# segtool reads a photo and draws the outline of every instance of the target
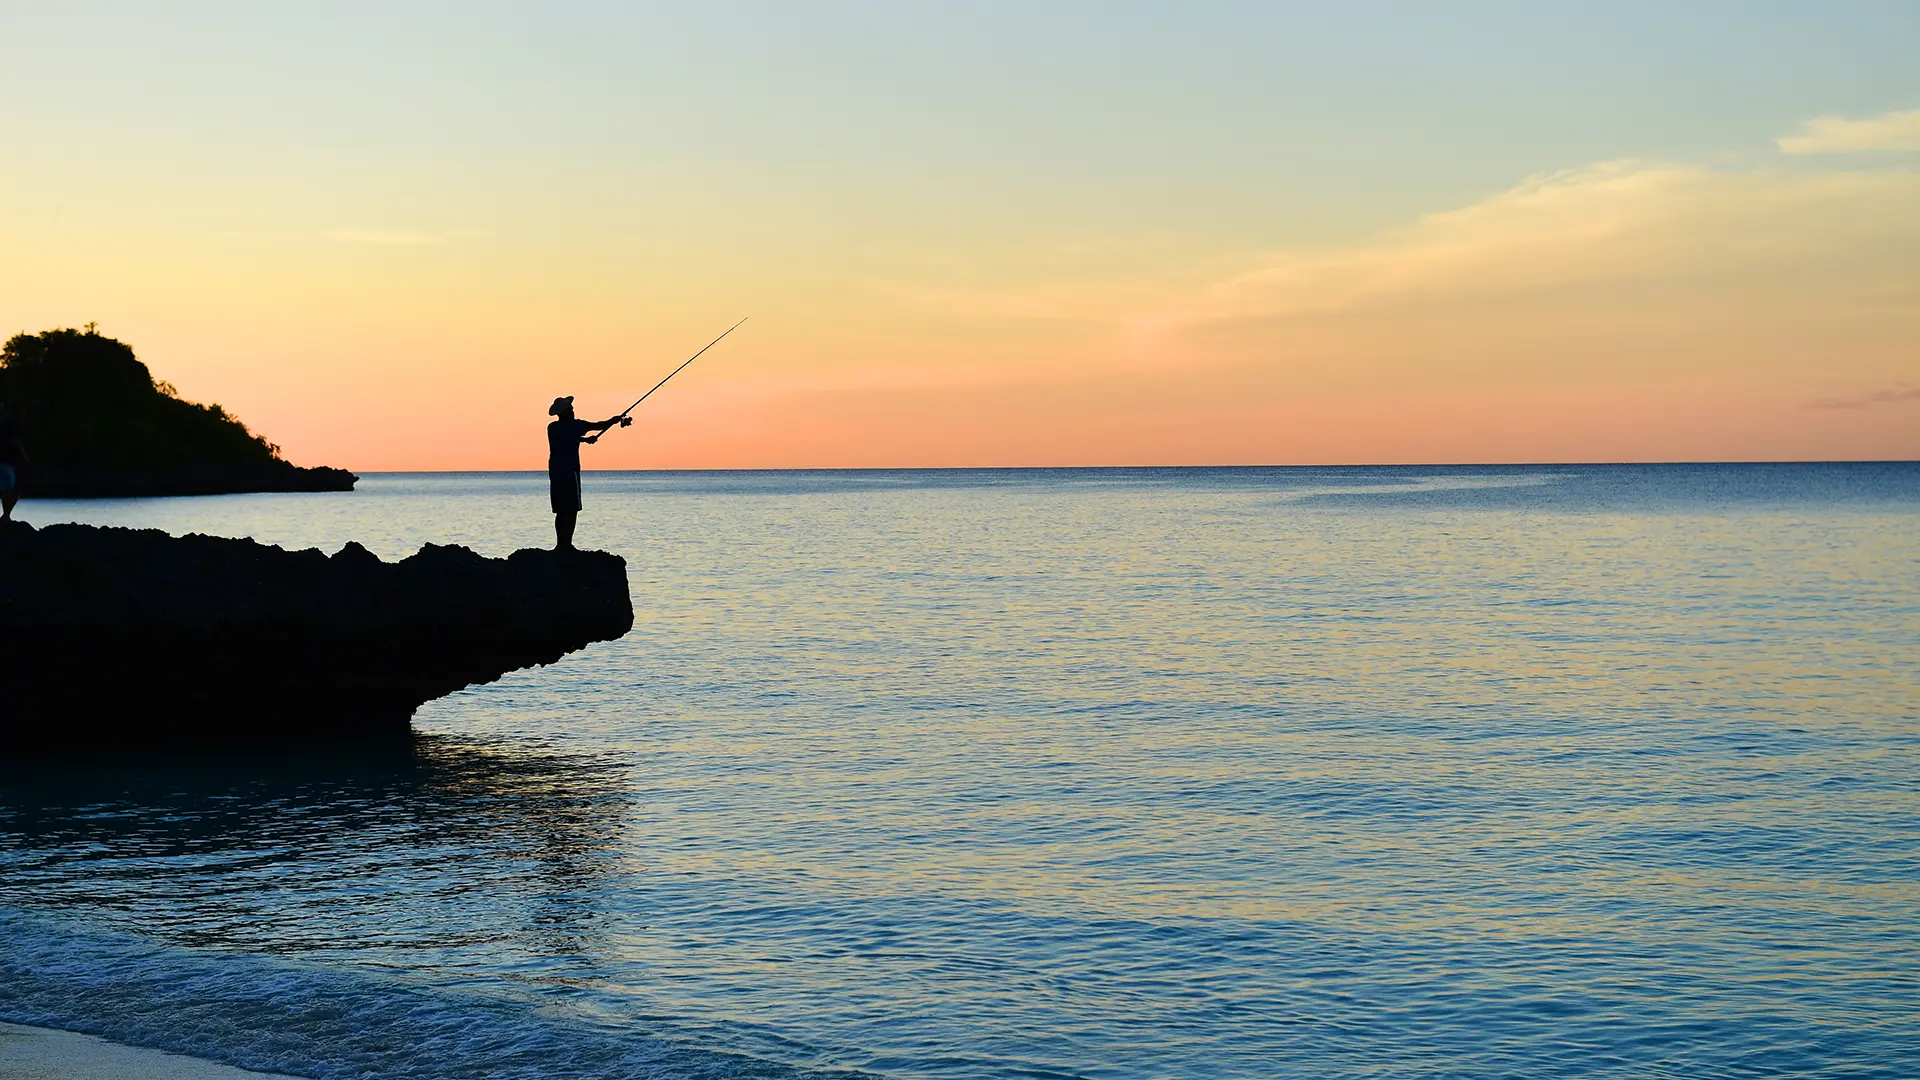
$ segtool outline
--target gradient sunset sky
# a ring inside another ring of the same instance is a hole
[[[1920,3],[1285,4],[1093,3],[218,5],[0,3],[0,333],[97,323],[193,400],[221,402],[301,462],[365,470],[542,468],[547,402],[574,393],[587,417],[611,415],[741,315],[753,320],[644,406],[637,425],[588,451],[588,468],[1307,463],[1920,458]]]

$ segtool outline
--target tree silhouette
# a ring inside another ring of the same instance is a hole
[[[127,344],[101,334],[89,323],[85,330],[63,329],[13,336],[0,351],[0,399],[16,410],[23,438],[36,465],[72,469],[129,468],[164,469],[206,465],[268,464],[279,460],[279,447],[255,435],[218,405],[201,405],[181,399],[170,384],[156,380]]]

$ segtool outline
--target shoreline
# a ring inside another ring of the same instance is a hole
[[[261,1073],[169,1052],[124,1045],[95,1036],[59,1029],[0,1022],[0,1080],[123,1080],[133,1076],[148,1080],[295,1080],[282,1074]]]

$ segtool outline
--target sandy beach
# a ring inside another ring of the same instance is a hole
[[[123,1046],[92,1036],[72,1032],[5,1023],[0,1023],[0,1080],[240,1080],[278,1075],[252,1072],[220,1064],[154,1050]]]

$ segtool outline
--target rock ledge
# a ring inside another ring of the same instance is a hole
[[[23,498],[113,498],[265,493],[351,492],[359,477],[348,470],[324,467],[303,468],[281,461],[229,463],[207,463],[169,468],[63,468],[47,465],[30,465],[20,470]]]
[[[607,553],[522,550],[505,559],[487,559],[463,547],[430,545],[398,563],[387,563],[352,542],[331,558],[316,549],[293,552],[249,540],[78,525],[31,526],[10,522],[0,529],[0,748],[195,746],[336,742],[407,736],[413,711],[424,702],[626,633],[634,621],[623,559]]]

